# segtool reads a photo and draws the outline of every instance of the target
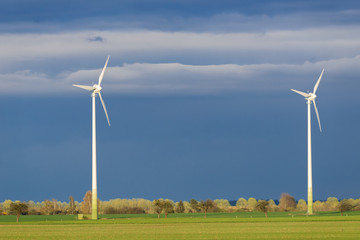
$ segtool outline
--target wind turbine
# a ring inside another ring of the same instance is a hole
[[[314,105],[314,106],[317,117],[320,130],[320,132],[322,131],[318,112],[315,101],[316,96],[316,92],[318,88],[321,79],[324,71],[324,69],[323,69],[315,85],[312,93],[305,93],[297,90],[291,89],[293,91],[305,97],[307,105],[308,105],[308,214],[313,214],[313,207],[312,209],[313,202],[312,181],[312,160],[311,141],[311,117],[310,106],[313,101]]]
[[[102,89],[101,84],[107,65],[109,59],[109,55],[104,66],[104,67],[100,75],[98,80],[98,84],[94,84],[93,86],[79,85],[73,84],[73,86],[81,88],[87,90],[91,92],[92,102],[92,219],[98,219],[97,210],[97,177],[96,156],[96,123],[95,104],[95,100],[96,94],[98,94],[100,98],[106,117],[109,125],[110,127],[110,123],[106,108],[100,92],[101,92]]]

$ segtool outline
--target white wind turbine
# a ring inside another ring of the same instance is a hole
[[[323,74],[324,70],[325,69],[323,69],[318,80],[315,85],[312,93],[305,93],[297,90],[291,89],[293,91],[303,96],[304,96],[307,101],[308,109],[308,214],[313,214],[313,207],[312,209],[313,202],[312,181],[312,161],[311,142],[311,121],[310,106],[312,102],[313,102],[319,125],[320,131],[321,133],[321,127],[320,120],[318,112],[315,101],[316,96],[316,92]]]
[[[98,84],[94,84],[93,86],[79,85],[73,84],[73,86],[81,88],[93,92],[91,93],[92,101],[92,219],[98,219],[97,211],[97,177],[96,156],[96,123],[95,104],[95,100],[96,94],[98,94],[100,98],[106,117],[109,125],[110,127],[110,123],[106,108],[100,92],[102,89],[101,84],[107,65],[109,59],[109,55],[104,66],[104,67],[99,77]]]

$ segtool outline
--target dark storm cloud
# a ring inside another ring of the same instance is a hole
[[[355,151],[359,140],[359,98],[360,32],[359,28],[360,10],[358,1],[260,0],[235,1],[181,0],[76,1],[64,0],[2,0],[0,4],[0,70],[1,92],[0,147],[1,182],[6,182],[0,193],[0,200],[13,199],[42,201],[53,197],[63,201],[72,193],[79,201],[91,185],[91,110],[89,93],[74,88],[71,84],[91,84],[96,82],[108,54],[111,55],[103,84],[103,95],[112,124],[111,128],[106,127],[106,119],[100,107],[98,117],[99,193],[100,199],[141,197],[152,199],[162,196],[178,200],[220,198],[235,200],[239,197],[278,198],[281,192],[289,192],[297,198],[306,198],[306,100],[290,92],[290,87],[305,91],[312,88],[322,68],[326,70],[318,91],[317,102],[324,132],[314,131],[314,199],[323,199],[330,196],[355,197],[360,176],[355,172],[359,167],[359,152]],[[25,186],[22,182],[23,178],[29,180]],[[344,176],[352,176],[349,183]],[[349,171],[348,166],[353,166],[354,171]]]
[[[246,15],[257,15],[262,14],[269,15],[299,12],[323,12],[336,10],[338,11],[359,8],[359,2],[354,0],[334,1],[328,1],[322,0],[318,1],[302,0],[276,0],[272,1],[262,0],[255,1],[249,0],[217,0],[213,1],[201,0],[181,0],[155,0],[151,1],[145,0],[125,0],[115,1],[111,0],[99,1],[93,1],[79,0],[75,1],[65,0],[34,0],[30,1],[24,0],[16,1],[6,0],[2,0],[0,4],[0,22],[29,21],[61,21],[59,22],[73,21],[77,19],[107,16],[116,17],[123,20],[129,16],[139,15],[139,19],[145,15],[160,15],[166,18],[171,17],[201,17],[214,15],[220,12],[231,13],[238,13]]]

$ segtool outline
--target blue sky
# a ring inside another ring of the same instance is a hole
[[[214,1],[56,1],[4,1],[0,2],[0,87],[1,176],[0,202],[6,199],[39,201],[54,198],[64,201],[72,194],[78,202],[91,187],[91,97],[87,92],[74,88],[72,84],[91,84],[96,82],[109,53],[110,59],[103,83],[103,95],[112,125],[108,127],[99,102],[97,106],[98,179],[99,199],[106,200],[116,198],[169,198],[175,200],[218,198],[233,200],[240,198],[277,199],[282,192],[288,192],[298,199],[307,197],[307,129],[305,100],[289,89],[311,90],[324,67],[325,72],[317,93],[317,104],[323,129],[320,134],[312,109],[313,151],[313,179],[314,199],[360,197],[357,188],[360,177],[356,170],[360,167],[358,146],[360,128],[358,123],[360,98],[358,93],[360,69],[360,4],[356,1],[239,1],[232,0]]]

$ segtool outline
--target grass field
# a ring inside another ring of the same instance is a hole
[[[171,214],[168,219],[163,218],[157,219],[155,215],[101,215],[100,217],[109,218],[96,221],[90,220],[74,220],[74,216],[21,216],[20,223],[15,223],[15,216],[0,216],[0,239],[271,239],[360,239],[360,212],[348,212],[346,217],[334,212],[325,212],[314,216],[306,216],[302,213],[270,213],[269,218],[265,218],[262,213],[217,213],[211,214],[205,219],[202,214]]]

